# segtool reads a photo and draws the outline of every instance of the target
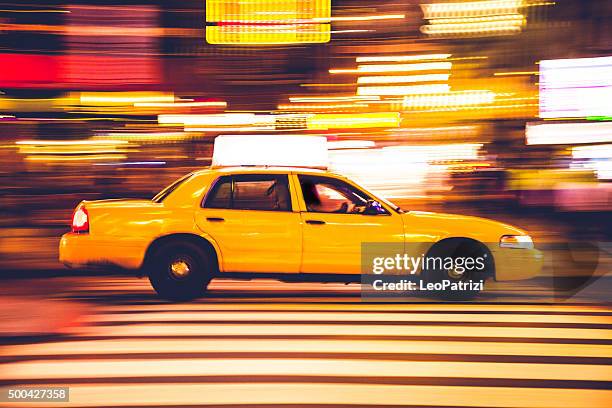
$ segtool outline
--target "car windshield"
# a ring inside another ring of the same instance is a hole
[[[183,183],[191,177],[194,173],[190,173],[180,178],[165,188],[152,198],[152,201],[156,203],[160,203],[177,188]]]
[[[380,200],[389,206],[396,212],[400,214],[404,213],[405,211],[403,210],[398,206],[388,200],[384,198],[379,198]]]

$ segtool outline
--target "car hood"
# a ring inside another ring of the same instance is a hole
[[[504,235],[528,235],[526,231],[511,225],[501,222],[489,219],[478,217],[454,214],[429,212],[415,211],[410,211],[403,214],[403,218],[406,232],[409,235],[414,235],[412,239],[417,239],[421,235],[423,240],[436,239],[441,239],[453,237],[465,237],[475,239],[487,243],[496,243]]]

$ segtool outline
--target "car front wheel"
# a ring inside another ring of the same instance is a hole
[[[160,296],[167,299],[177,301],[194,299],[203,295],[212,278],[212,263],[209,255],[196,245],[188,242],[169,242],[160,246],[151,257],[147,265],[149,279],[153,287]]]
[[[493,260],[490,253],[483,244],[475,241],[454,239],[437,243],[428,254],[428,257],[440,258],[445,260],[444,264],[451,266],[431,269],[423,272],[422,280],[433,288],[438,289],[433,291],[436,296],[445,300],[460,301],[470,300],[476,298],[484,288],[484,283],[487,278],[493,275]],[[482,258],[484,268],[480,270],[466,268],[461,266],[467,258],[476,259]]]

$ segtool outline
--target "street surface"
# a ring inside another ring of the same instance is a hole
[[[0,386],[70,386],[70,403],[4,404],[0,406],[140,407],[227,406],[287,407],[307,405],[311,407],[403,406],[544,407],[612,407],[612,307],[578,296],[563,303],[551,304],[551,291],[535,281],[492,285],[477,303],[452,304],[416,297],[406,304],[370,304],[360,302],[358,285],[300,283],[290,284],[273,281],[214,281],[208,297],[193,302],[171,304],[157,298],[145,279],[107,276],[103,277],[73,277],[4,281],[0,300],[9,305],[8,294],[33,301],[31,306],[21,308],[24,318],[37,313],[61,321],[62,314],[68,316],[59,331],[35,336],[5,337],[0,344]],[[59,310],[47,305],[63,305]]]

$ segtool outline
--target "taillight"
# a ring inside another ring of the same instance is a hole
[[[87,209],[83,206],[78,206],[73,215],[72,222],[72,233],[89,233],[89,217]]]

